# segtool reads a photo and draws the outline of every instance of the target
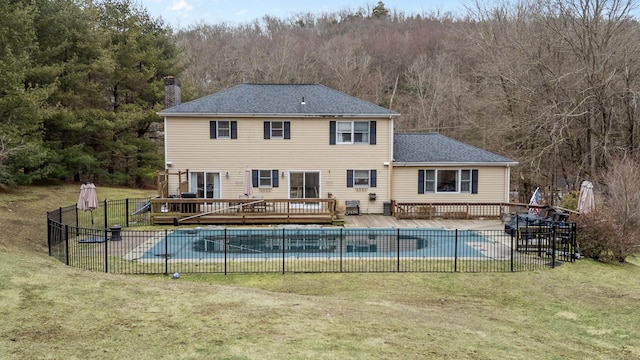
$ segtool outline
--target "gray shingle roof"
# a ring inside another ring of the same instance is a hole
[[[501,164],[508,163],[516,165],[516,161],[509,159],[441,135],[436,133],[396,133],[394,136],[394,163],[486,163]]]
[[[188,102],[166,109],[158,113],[160,116],[199,115],[275,115],[302,115],[307,116],[348,115],[380,117],[399,116],[398,113],[366,101],[351,96],[319,84],[243,84]],[[300,103],[304,100],[305,104]]]

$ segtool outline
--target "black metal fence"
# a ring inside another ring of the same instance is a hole
[[[135,199],[113,200],[105,200],[98,203],[98,207],[91,211],[84,211],[79,209],[74,205],[60,208],[47,212],[47,219],[56,221],[61,224],[79,228],[88,227],[107,229],[112,225],[118,225],[123,227],[153,225],[147,206],[150,206],[150,198],[137,198]]]
[[[526,271],[555,266],[560,262],[574,261],[578,255],[576,247],[576,228],[574,223],[545,221],[509,224],[504,230],[448,230],[423,228],[399,229],[352,228],[315,226],[243,228],[209,227],[192,228],[180,227],[156,227],[152,230],[133,229],[137,226],[151,225],[151,220],[141,211],[148,198],[105,202],[90,214],[77,210],[73,207],[62,208],[48,213],[48,232],[49,254],[70,266],[96,271],[130,274],[219,273],[356,272],[505,272]]]

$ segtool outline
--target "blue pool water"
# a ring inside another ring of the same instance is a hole
[[[234,258],[305,258],[365,257],[370,258],[399,257],[480,258],[486,257],[471,245],[489,242],[486,238],[471,230],[415,229],[365,229],[343,228],[311,228],[223,229],[176,229],[144,253],[141,259],[164,259],[167,255],[169,259],[209,259]]]

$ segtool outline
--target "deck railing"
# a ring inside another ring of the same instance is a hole
[[[428,220],[437,218],[446,219],[502,219],[516,213],[526,212],[531,208],[545,209],[547,206],[516,203],[445,203],[423,202],[393,202],[393,215],[399,219],[426,219]]]
[[[331,223],[334,217],[335,199],[266,199],[256,198],[222,199],[182,198],[157,198],[151,200],[151,217],[156,224],[178,223],[183,224],[239,224],[282,223]]]

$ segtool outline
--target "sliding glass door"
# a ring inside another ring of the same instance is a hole
[[[197,198],[207,198],[211,199],[216,198],[220,198],[220,173],[216,172],[189,172],[189,188],[191,193],[195,193]]]
[[[290,192],[289,197],[292,199],[320,198],[320,171],[292,171],[289,175],[289,184]]]

